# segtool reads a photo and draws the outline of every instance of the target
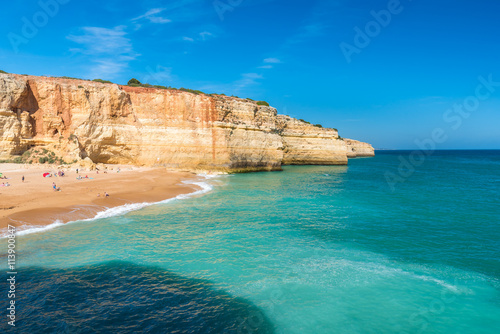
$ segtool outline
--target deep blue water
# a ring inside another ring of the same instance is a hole
[[[283,172],[232,175],[206,180],[214,189],[208,194],[151,206],[122,215],[73,223],[44,232],[18,236],[18,262],[17,331],[21,333],[130,333],[134,332],[183,333],[498,333],[500,323],[500,151],[437,151],[412,165],[401,163],[411,159],[409,151],[379,151],[376,157],[350,160],[349,166],[312,166],[286,167]],[[6,243],[3,239],[1,268],[4,273]],[[1,321],[0,329],[8,329],[5,321]]]

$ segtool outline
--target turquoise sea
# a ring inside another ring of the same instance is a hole
[[[330,333],[498,333],[500,329],[500,151],[436,151],[391,187],[386,180],[387,175],[396,175],[402,159],[409,159],[409,151],[378,151],[376,157],[350,160],[349,166],[288,166],[281,172],[241,174],[199,179],[208,191],[150,206],[109,211],[97,218],[56,227],[45,231],[17,235],[16,329],[7,326],[7,284],[0,299],[3,312],[0,330],[24,333]],[[1,239],[1,269],[5,276],[7,259],[7,241]]]

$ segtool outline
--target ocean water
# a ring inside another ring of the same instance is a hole
[[[17,237],[16,332],[23,333],[355,333],[499,333],[500,326],[500,151],[438,151],[414,168],[401,168],[401,161],[408,161],[410,152],[382,151],[372,158],[350,160],[350,166],[286,166],[283,172],[240,174],[203,180],[204,191],[155,205],[143,205],[104,212],[99,217]],[[4,238],[0,243],[1,269],[5,274],[7,242]],[[6,317],[2,315],[0,329],[8,331]],[[3,311],[8,306],[5,294],[0,301]]]

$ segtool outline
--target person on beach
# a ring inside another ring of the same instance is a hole
[[[23,174],[22,179],[23,184],[25,180],[25,176]]]
[[[99,194],[98,192],[97,197],[100,197],[100,193]]]
[[[107,197],[109,197],[109,194],[106,192],[104,192],[104,196]]]
[[[55,182],[53,182],[53,186],[52,184],[54,191],[60,191],[60,188],[56,186]]]

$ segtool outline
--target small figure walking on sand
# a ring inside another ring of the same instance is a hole
[[[23,174],[22,179],[23,184],[25,180],[25,176]]]

